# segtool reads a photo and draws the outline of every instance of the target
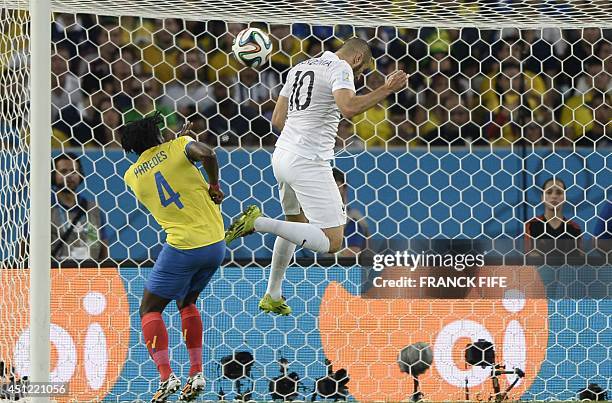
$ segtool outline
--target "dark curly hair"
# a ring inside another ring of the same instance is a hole
[[[163,142],[160,126],[164,123],[164,119],[159,112],[155,112],[152,116],[146,117],[142,119],[131,122],[125,125],[120,131],[120,141],[124,150],[127,152],[133,152],[139,155],[149,148],[159,145]]]

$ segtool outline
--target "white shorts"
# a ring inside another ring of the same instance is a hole
[[[274,174],[279,184],[280,201],[285,215],[298,215],[301,209],[310,223],[320,228],[330,228],[345,225],[347,217],[344,204],[333,176],[332,169],[329,161],[320,161],[310,160],[285,150],[276,148],[272,157],[272,163]]]

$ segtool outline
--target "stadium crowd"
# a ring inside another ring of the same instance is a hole
[[[269,120],[284,76],[291,65],[327,50],[335,50],[343,39],[356,35],[370,40],[376,61],[371,70],[359,83],[363,91],[379,86],[387,73],[399,66],[410,74],[409,88],[362,115],[341,122],[338,146],[353,145],[400,147],[425,145],[440,146],[491,145],[578,146],[598,147],[612,144],[610,131],[612,118],[611,65],[612,31],[595,28],[570,30],[548,29],[539,30],[417,29],[333,27],[298,24],[263,26],[273,40],[274,52],[268,65],[259,71],[241,67],[231,55],[232,38],[246,25],[214,21],[202,22],[173,19],[157,20],[132,17],[99,17],[91,15],[56,14],[53,28],[52,87],[54,147],[117,147],[115,131],[124,123],[158,110],[164,115],[168,129],[177,130],[186,118],[194,121],[201,140],[218,146],[271,146],[276,138]],[[3,97],[1,131],[23,139],[21,115],[12,113],[14,99]],[[15,86],[19,80],[10,74],[21,74],[18,58],[2,66],[3,82]]]

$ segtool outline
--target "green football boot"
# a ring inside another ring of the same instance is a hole
[[[269,294],[265,294],[265,296],[260,300],[259,305],[259,309],[267,313],[274,313],[280,315],[286,316],[292,314],[292,309],[287,305],[284,296],[279,300],[274,300]]]
[[[225,234],[225,241],[227,245],[228,245],[236,239],[250,234],[255,231],[254,227],[254,223],[256,219],[262,215],[260,209],[256,205],[251,205],[236,219],[233,222],[228,229]]]

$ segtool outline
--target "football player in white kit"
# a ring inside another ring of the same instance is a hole
[[[288,316],[292,312],[281,294],[282,281],[297,245],[318,252],[338,252],[342,247],[346,214],[340,193],[333,176],[331,163],[334,155],[334,146],[341,115],[348,119],[363,112],[379,103],[391,94],[406,88],[407,76],[404,71],[396,71],[388,76],[384,85],[364,95],[356,95],[354,81],[355,76],[359,77],[371,63],[372,55],[367,42],[361,39],[354,38],[346,41],[336,53],[326,51],[319,57],[304,61],[291,68],[278,98],[272,118],[272,125],[281,131],[272,159],[273,171],[279,185],[280,200],[287,221],[263,217],[258,206],[250,206],[232,224],[227,231],[225,239],[228,244],[237,238],[255,232],[277,234],[273,252],[270,277],[266,294],[259,304],[261,310]]]

